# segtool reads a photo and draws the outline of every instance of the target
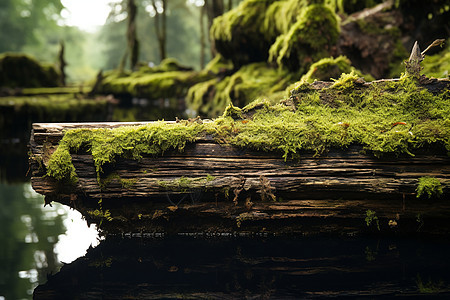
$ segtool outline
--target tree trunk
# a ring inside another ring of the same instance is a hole
[[[204,4],[200,9],[200,68],[201,70],[204,69],[205,65],[205,30],[204,25],[205,27],[204,21],[206,8]]]
[[[209,1],[205,1],[205,5],[206,11],[208,18],[208,33],[212,25],[214,18],[218,17],[224,13],[224,0],[211,0]],[[214,40],[211,40],[211,53],[213,58],[217,53],[217,51],[215,45]]]
[[[166,48],[166,37],[167,39],[166,30],[167,16],[166,12],[168,5],[168,0],[161,0],[162,7],[162,11],[163,12],[159,13],[157,8],[156,1],[152,0],[152,5],[155,11],[154,21],[155,27],[156,36],[157,36],[159,52],[161,61],[165,59],[167,57]]]
[[[65,54],[65,46],[63,41],[61,41],[60,44],[60,49],[58,57],[59,61],[60,80],[63,87],[64,86],[66,85],[66,79],[65,68],[67,64],[64,58]]]
[[[137,38],[136,25],[137,7],[134,0],[128,0],[128,26],[127,33],[128,47],[130,55],[130,68],[133,70],[136,66],[138,61],[139,51],[139,44]]]

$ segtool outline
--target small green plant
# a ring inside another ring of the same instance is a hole
[[[428,199],[433,198],[439,198],[443,193],[443,189],[441,183],[438,179],[433,177],[426,176],[419,178],[419,180],[418,185],[416,189],[417,194],[417,198],[419,198],[424,195],[426,195]]]
[[[379,221],[378,217],[376,216],[376,212],[369,209],[369,210],[366,211],[366,215],[365,220],[367,226],[369,227],[371,226],[373,222],[375,222],[377,229],[380,230]]]
[[[108,221],[112,221],[113,219],[109,210],[103,210],[102,204],[102,200],[101,198],[98,202],[99,206],[99,209],[96,209],[92,211],[88,211],[88,214],[95,218],[101,218],[101,219],[100,226],[102,222],[104,218],[105,219]]]
[[[417,274],[416,284],[420,293],[428,294],[437,293],[441,292],[444,286],[444,282],[442,280],[434,281],[433,282],[430,278],[427,282],[422,281],[420,274]]]

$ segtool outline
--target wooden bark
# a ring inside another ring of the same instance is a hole
[[[450,158],[445,154],[425,152],[412,157],[406,156],[389,156],[379,159],[364,153],[356,146],[346,150],[332,150],[320,157],[315,157],[309,153],[303,153],[299,160],[284,160],[279,153],[254,152],[215,143],[208,137],[187,146],[184,152],[170,151],[159,157],[145,157],[139,161],[120,159],[114,164],[104,166],[105,174],[101,174],[102,188],[98,182],[91,154],[72,154],[72,158],[79,180],[75,186],[66,186],[45,175],[45,164],[37,164],[52,153],[67,128],[110,128],[127,125],[140,125],[146,122],[136,123],[94,123],[34,124],[30,146],[32,155],[31,164],[33,189],[46,196],[46,202],[57,201],[73,206],[90,219],[89,211],[97,210],[110,211],[114,221],[102,223],[109,230],[133,231],[137,230],[175,232],[185,230],[189,232],[210,231],[230,232],[235,230],[264,231],[283,233],[304,232],[336,232],[352,234],[356,232],[378,230],[415,232],[424,230],[423,218],[427,219],[428,230],[443,233],[450,232],[448,225],[450,202],[443,200],[449,195],[445,188],[442,200],[415,199],[415,191],[420,177],[431,176],[438,178],[445,187],[450,183]],[[365,219],[367,210],[375,211],[378,219],[367,226]]]

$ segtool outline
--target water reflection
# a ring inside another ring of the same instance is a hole
[[[399,239],[318,237],[306,238],[197,238],[181,236],[147,239],[109,237],[94,248],[89,250],[86,256],[66,265],[45,284],[37,287],[34,293],[35,299],[58,299],[62,297],[77,299],[101,298],[106,299],[171,299],[175,298],[204,299],[284,298],[292,299],[337,296],[362,297],[435,294],[450,296],[450,263],[447,258],[450,248],[450,242],[437,240]],[[371,256],[367,257],[367,249],[371,250]]]
[[[94,228],[89,229],[78,213],[58,204],[51,206],[43,207],[43,197],[34,192],[29,183],[21,184],[6,184],[0,183],[0,243],[3,247],[0,247],[0,298],[11,299],[30,299],[35,286],[47,281],[47,275],[56,273],[61,267],[61,261],[70,262],[84,254],[93,240],[96,244],[96,232]]]

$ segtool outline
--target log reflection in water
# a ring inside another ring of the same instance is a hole
[[[298,298],[322,296],[369,296],[417,295],[428,292],[450,295],[450,276],[447,270],[449,266],[446,256],[450,249],[450,243],[436,240],[355,238],[341,238],[317,237],[291,239],[279,238],[198,238],[178,236],[148,239],[133,239],[109,237],[97,247],[88,251],[87,255],[63,267],[60,273],[50,277],[48,283],[37,288],[34,293],[35,299],[55,299],[59,297],[120,299],[125,298],[234,298],[252,297],[273,298]]]

